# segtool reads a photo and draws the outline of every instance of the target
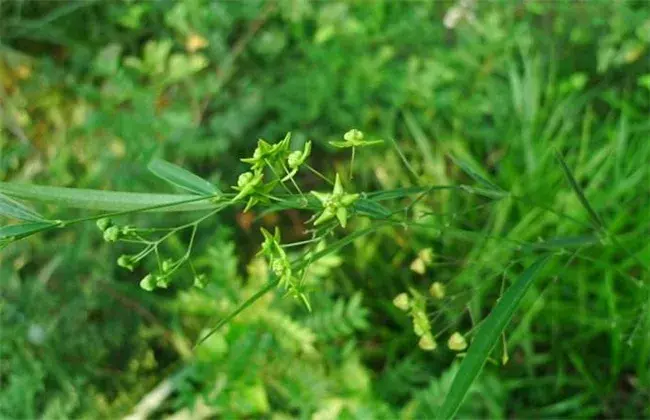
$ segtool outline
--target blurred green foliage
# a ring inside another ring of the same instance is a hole
[[[423,185],[471,183],[473,178],[450,158],[450,154],[519,199],[496,200],[442,193],[417,203],[413,210],[430,214],[440,229],[382,229],[321,262],[314,275],[313,313],[280,296],[267,296],[194,351],[196,337],[263,284],[266,266],[254,257],[260,239],[247,216],[229,211],[213,220],[197,246],[196,265],[213,279],[206,290],[171,289],[151,295],[138,288],[139,273],[120,272],[114,262],[124,249],[105,246],[93,225],[31,239],[6,248],[0,256],[0,416],[4,418],[110,418],[130,413],[192,417],[430,418],[436,413],[458,368],[452,352],[442,348],[431,354],[419,350],[408,319],[390,302],[409,286],[425,291],[434,280],[448,284],[449,296],[434,313],[436,329],[469,329],[471,316],[480,320],[491,310],[502,283],[512,280],[530,258],[516,242],[585,235],[588,216],[567,182],[553,152],[564,154],[586,196],[627,250],[612,246],[552,246],[565,255],[546,267],[547,280],[531,290],[507,335],[510,363],[486,368],[472,389],[460,415],[499,417],[650,417],[650,297],[648,285],[650,206],[650,9],[645,2],[354,2],[269,1],[47,2],[17,0],[0,3],[0,180],[153,192],[164,187],[146,172],[146,162],[159,155],[226,187],[233,184],[258,137],[280,139],[290,129],[297,141],[313,140],[318,169],[330,173],[346,166],[348,155],[327,145],[353,126],[396,143]],[[409,186],[415,182],[395,149],[389,147],[360,156],[355,181],[358,191]],[[266,215],[261,224],[280,223],[299,238],[301,215],[291,214],[275,221]],[[435,257],[422,274],[409,268],[422,249],[431,248]],[[164,216],[134,216],[134,221],[165,223]],[[155,398],[153,408],[138,403],[146,396]]]

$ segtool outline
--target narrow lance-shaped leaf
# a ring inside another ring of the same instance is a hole
[[[449,155],[449,158],[469,176],[477,182],[487,188],[493,190],[499,191],[503,191],[503,189],[493,182],[487,178],[487,176],[481,174],[468,163],[461,159],[452,155]]]
[[[591,219],[593,225],[598,229],[604,228],[604,223],[602,219],[589,203],[581,188],[572,173],[570,169],[562,157],[559,152],[556,152],[556,157],[560,163],[563,171],[572,188],[576,194],[579,200],[588,213]]]
[[[17,202],[1,193],[0,194],[0,215],[26,221],[41,222],[47,220],[35,211]]]
[[[30,223],[17,224],[0,227],[0,242],[5,241],[9,241],[21,239],[43,231],[51,229],[59,225],[58,223],[42,222],[28,222]]]
[[[550,256],[541,256],[534,263],[525,270],[513,285],[509,287],[480,327],[467,352],[453,381],[448,394],[438,415],[438,419],[453,419],[471,385],[480,372],[488,357],[521,301],[526,292],[534,282],[538,273],[548,260]]]
[[[159,159],[154,159],[149,163],[148,168],[153,174],[166,181],[180,188],[201,195],[215,195],[220,193],[220,190],[214,185],[200,177],[172,163]]]
[[[195,195],[185,194],[159,194],[126,192],[54,187],[26,184],[17,184],[0,182],[0,192],[14,198],[57,205],[62,207],[104,211],[132,211],[144,208],[160,206],[150,211],[172,212],[183,211],[195,211],[212,209],[216,206],[208,200],[203,200]]]

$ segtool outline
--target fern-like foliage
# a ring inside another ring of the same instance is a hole
[[[319,340],[324,341],[330,341],[351,336],[357,331],[367,330],[368,326],[367,315],[368,317],[368,310],[362,306],[362,297],[361,293],[356,293],[347,302],[343,299],[337,300],[331,308],[322,309],[318,311],[305,320],[305,325],[313,331]]]
[[[268,309],[261,317],[261,321],[274,333],[275,338],[284,349],[297,353],[301,352],[307,355],[315,355],[317,350],[313,347],[316,340],[316,334],[308,327],[302,325],[294,320],[289,316],[280,311]]]

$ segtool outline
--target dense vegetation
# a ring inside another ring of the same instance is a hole
[[[144,2],[122,1],[47,2],[15,0],[0,3],[0,418],[112,418],[125,415],[183,418],[433,418],[458,392],[458,378],[468,376],[482,346],[493,347],[479,336],[513,316],[497,343],[457,412],[461,417],[650,417],[650,8],[646,2],[390,2],[311,2],[304,0],[220,2],[198,0]],[[113,195],[98,204],[85,190],[67,198],[31,189],[27,184],[130,192],[204,194],[220,209],[194,225],[206,212],[131,212],[156,203],[129,206],[128,214],[100,220],[102,213],[126,209]],[[296,166],[297,172],[282,183],[248,185],[265,169],[265,176]],[[137,264],[125,258],[148,248],[147,235],[172,233]],[[261,290],[268,291],[233,319],[228,315]],[[271,160],[255,167],[255,159],[266,152]],[[41,221],[93,219],[84,224]],[[147,273],[174,273],[154,281]],[[342,202],[331,206],[329,190]],[[20,239],[19,231],[39,234]]]

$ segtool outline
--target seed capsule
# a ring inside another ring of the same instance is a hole
[[[119,228],[116,226],[111,226],[106,229],[103,236],[105,241],[110,242],[116,242],[119,238],[121,233]]]
[[[398,308],[404,311],[408,310],[410,307],[410,303],[408,295],[405,293],[401,293],[395,297],[393,301],[393,304]]]
[[[145,290],[149,291],[153,291],[155,289],[156,285],[156,281],[153,275],[151,274],[147,274],[140,282],[140,287]]]
[[[432,351],[436,349],[437,345],[434,338],[429,334],[425,334],[420,339],[418,344],[421,349],[428,351]]]
[[[454,351],[462,351],[466,349],[467,347],[467,343],[464,337],[458,332],[454,332],[450,337],[447,344],[449,349],[453,350]]]
[[[445,285],[440,282],[435,282],[430,285],[429,291],[431,295],[432,296],[437,299],[443,299],[445,296]]]
[[[131,256],[126,255],[122,255],[118,258],[117,262],[118,266],[122,267],[131,271],[135,270],[134,269],[134,262]]]
[[[98,219],[96,222],[97,227],[102,231],[106,231],[113,223],[112,223],[111,219],[107,218],[100,218],[102,219]]]

